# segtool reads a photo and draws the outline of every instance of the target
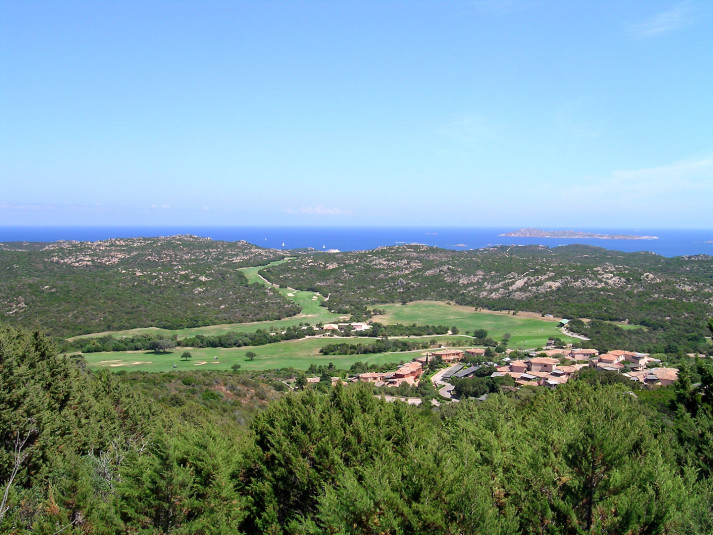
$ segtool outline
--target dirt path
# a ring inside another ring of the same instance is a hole
[[[582,335],[577,334],[567,330],[565,327],[561,328],[561,331],[564,335],[583,340],[584,341],[589,341],[590,339]]]

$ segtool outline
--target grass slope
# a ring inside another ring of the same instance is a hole
[[[373,343],[374,338],[333,338],[311,338],[253,347],[211,349],[207,348],[196,349],[178,348],[166,354],[159,354],[149,351],[123,352],[102,352],[83,355],[87,363],[91,368],[105,368],[113,370],[137,370],[153,372],[174,371],[174,363],[177,371],[184,370],[206,369],[229,370],[236,362],[245,370],[260,370],[282,368],[306,369],[312,364],[320,365],[332,362],[337,368],[346,369],[357,361],[380,364],[411,360],[425,351],[383,353],[366,355],[352,355],[346,356],[334,355],[324,356],[319,353],[319,349],[325,345],[342,342],[355,343]],[[471,340],[467,337],[455,336],[434,336],[427,339],[435,339],[440,342],[468,346]],[[186,349],[192,353],[192,360],[182,361],[179,357]],[[245,355],[249,351],[254,351],[258,356],[252,361],[248,361]]]
[[[490,312],[476,312],[472,308],[431,301],[416,301],[405,305],[397,304],[376,305],[376,308],[384,310],[386,314],[382,316],[375,316],[373,320],[388,324],[400,323],[407,324],[424,324],[456,326],[462,334],[468,331],[472,332],[476,329],[486,329],[491,337],[499,341],[505,333],[511,333],[511,338],[508,346],[513,349],[524,348],[532,348],[544,346],[550,337],[558,337],[567,342],[575,342],[576,340],[562,334],[558,328],[556,321]]]

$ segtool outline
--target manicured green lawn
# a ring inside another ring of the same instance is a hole
[[[532,348],[544,346],[550,337],[558,337],[567,342],[572,342],[576,340],[562,334],[558,328],[556,321],[486,312],[477,312],[470,308],[438,302],[424,301],[417,301],[405,305],[397,304],[378,305],[374,308],[385,310],[386,314],[372,319],[387,324],[399,323],[406,324],[424,324],[456,326],[462,335],[467,331],[472,332],[477,329],[486,329],[492,338],[499,341],[505,333],[510,333],[511,337],[508,347],[515,349],[522,348]]]
[[[320,306],[324,299],[321,295],[306,291],[291,290],[284,288],[279,288],[280,293],[288,299],[293,301],[302,308],[302,315],[309,317],[309,323],[314,324],[320,322],[328,322],[337,320],[339,316],[329,312],[326,307]],[[259,276],[258,272],[266,266],[259,266],[257,267],[243,268],[242,271],[250,283],[255,283],[266,284],[264,279]],[[285,261],[278,261],[269,265],[273,265],[282,263]]]
[[[343,356],[337,355],[324,356],[319,354],[319,349],[327,344],[343,342],[352,343],[374,343],[374,338],[333,338],[311,338],[265,345],[256,347],[201,349],[177,348],[170,353],[159,354],[149,351],[88,353],[83,356],[91,368],[105,368],[113,370],[139,370],[155,372],[172,371],[174,363],[178,370],[213,369],[226,370],[236,363],[246,370],[258,370],[290,367],[305,370],[313,363],[317,365],[332,363],[338,368],[346,369],[358,361],[380,364],[411,360],[425,351],[401,352]],[[447,342],[467,346],[470,341],[467,337],[455,336],[434,336],[427,339],[435,339],[443,343]],[[192,355],[192,359],[183,362],[180,357],[187,349]],[[252,361],[248,361],[245,355],[249,351],[254,351],[258,356]]]

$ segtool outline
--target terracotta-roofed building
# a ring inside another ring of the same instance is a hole
[[[588,366],[585,364],[573,364],[575,365],[570,365],[558,366],[555,372],[559,371],[564,372],[568,376],[572,375],[581,369]]]
[[[613,350],[608,352],[610,354],[618,356],[625,357],[628,355],[632,355],[636,354],[635,352],[624,350]]]
[[[606,371],[613,371],[619,373],[625,368],[622,364],[617,362],[613,363],[606,363],[598,362],[595,366],[597,370]]]
[[[533,375],[527,373],[519,374],[519,378],[515,379],[516,384],[523,386],[536,386],[540,384],[537,377]]]
[[[456,349],[444,349],[431,353],[431,355],[440,357],[443,363],[447,363],[454,362],[462,360],[464,355],[464,351]]]
[[[559,360],[554,358],[548,357],[536,357],[530,359],[530,370],[534,372],[552,372],[556,367],[559,363]]]
[[[534,376],[540,380],[545,379],[550,377],[550,372],[536,371],[527,372],[527,375],[531,375]]]
[[[372,383],[378,386],[398,386],[405,382],[414,385],[418,384],[418,380],[424,370],[420,362],[412,361],[401,366],[395,372],[379,373],[364,373],[358,376],[359,381]]]
[[[496,371],[498,372],[493,372],[490,377],[502,377],[506,375],[508,375],[517,380],[518,379],[523,375],[523,373],[510,371]]]
[[[526,372],[528,369],[528,365],[527,361],[521,360],[517,360],[510,362],[509,367],[510,371],[517,372],[521,372],[519,373]]]
[[[659,368],[653,368],[649,370],[648,369],[649,375],[654,375],[656,379],[652,382],[665,386],[673,384],[678,378],[678,370],[674,368],[665,368],[661,367]],[[649,381],[643,381],[647,383]]]
[[[557,366],[548,376],[543,384],[545,386],[555,386],[552,384],[548,384],[547,381],[553,381],[558,384],[562,384],[568,382],[571,376],[579,370],[588,366],[585,364],[577,364],[573,365]]]
[[[549,357],[553,357],[557,356],[566,357],[571,354],[571,349],[550,349],[536,352],[538,356],[543,354]]]
[[[484,356],[485,354],[485,349],[479,348],[473,348],[469,349],[466,349],[466,354],[470,356]]]
[[[622,354],[616,354],[613,352],[608,352],[610,353],[603,354],[598,357],[598,363],[603,364],[611,364],[618,363],[625,359],[625,356]]]
[[[421,374],[423,370],[421,363],[414,361],[408,363],[401,366],[393,373],[393,377],[398,377],[416,376]]]
[[[363,373],[358,376],[358,380],[362,382],[377,383],[382,382],[391,376],[391,372],[387,373],[381,373],[369,372],[367,373]]]
[[[570,356],[576,360],[587,360],[598,355],[600,353],[595,349],[587,349],[581,348],[583,349],[572,349],[570,352]]]
[[[638,381],[652,387],[657,386],[664,386],[673,384],[678,379],[678,370],[674,368],[662,368],[654,368],[646,370],[633,371],[627,374],[630,378]]]
[[[633,369],[643,370],[647,368],[648,363],[652,361],[647,354],[639,353],[627,353],[624,357],[626,361],[633,364]]]

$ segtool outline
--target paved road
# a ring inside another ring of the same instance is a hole
[[[447,384],[441,379],[442,375],[451,367],[447,368],[444,368],[435,373],[431,378],[432,383],[437,387],[440,386]]]
[[[452,399],[452,391],[454,388],[452,384],[447,383],[441,379],[444,373],[448,371],[451,368],[458,365],[457,363],[450,366],[439,371],[430,378],[435,388],[438,389],[439,395],[440,395],[447,399]]]
[[[454,389],[454,386],[450,384],[447,384],[444,386],[438,391],[439,395],[447,399],[452,400],[452,393]]]

